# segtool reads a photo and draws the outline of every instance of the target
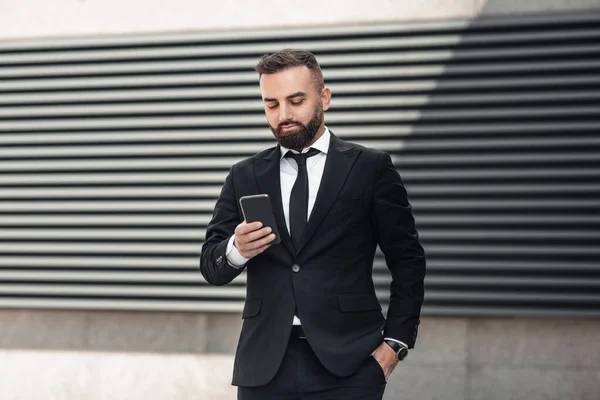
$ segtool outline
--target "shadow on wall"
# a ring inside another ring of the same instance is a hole
[[[598,46],[597,15],[542,14],[525,16],[474,20],[463,30],[444,33],[449,36],[460,34],[459,44],[434,51],[451,51],[440,76],[435,72],[435,89],[426,93],[427,98],[423,106],[403,106],[403,111],[417,111],[421,114],[413,126],[414,132],[405,142],[405,147],[397,159],[397,165],[407,185],[428,259],[427,295],[424,310],[432,315],[579,316],[600,316],[597,280],[600,268],[597,238],[600,234],[600,185],[597,178],[600,173],[596,162],[600,157],[600,144],[597,133],[600,128],[600,50]],[[506,2],[487,1],[482,13],[495,12]],[[429,74],[425,65],[422,76],[410,79],[426,79]]]
[[[549,12],[555,12],[559,11],[563,12],[583,10],[597,10],[600,6],[600,0],[541,0],[531,1],[509,0],[474,0],[475,7],[481,16],[493,15],[510,14],[536,13]]]

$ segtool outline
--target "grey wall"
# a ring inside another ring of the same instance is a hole
[[[413,23],[368,24],[290,29],[131,36],[0,43],[0,307],[104,310],[241,312],[245,296],[245,273],[225,287],[209,286],[198,272],[199,251],[217,198],[231,165],[275,144],[266,125],[253,65],[261,54],[283,46],[307,47],[317,55],[334,98],[325,119],[330,129],[344,139],[390,153],[406,185],[428,264],[424,314],[439,316],[509,316],[600,317],[600,253],[596,238],[600,236],[600,137],[600,47],[599,12]],[[376,254],[374,277],[377,293],[384,306],[388,303],[390,274],[382,254]]]
[[[26,400],[46,398],[63,399],[198,399],[226,400],[235,398],[235,388],[230,385],[233,354],[241,325],[241,315],[228,313],[95,312],[62,311],[4,310],[0,314],[0,400]],[[496,400],[597,400],[600,389],[600,353],[597,340],[600,335],[600,322],[591,320],[566,319],[472,318],[430,318],[423,318],[417,345],[406,360],[396,368],[388,385],[385,399]]]

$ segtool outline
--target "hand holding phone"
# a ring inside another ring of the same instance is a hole
[[[273,244],[280,243],[280,238],[269,196],[265,194],[260,195],[246,196],[240,198],[240,205],[244,215],[245,221],[238,226],[235,231],[235,246],[243,257],[251,258],[261,253]]]

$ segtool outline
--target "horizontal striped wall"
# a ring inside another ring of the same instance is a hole
[[[245,297],[245,273],[227,287],[210,287],[198,272],[199,253],[211,212],[230,165],[274,144],[261,105],[254,65],[262,53],[285,47],[307,48],[316,53],[334,97],[325,121],[339,137],[390,152],[406,184],[428,260],[424,315],[599,316],[600,308],[600,13],[543,15],[427,23],[401,23],[205,33],[0,42],[0,307],[210,311],[240,311]],[[389,275],[381,254],[376,255],[374,277],[381,301],[387,304]]]

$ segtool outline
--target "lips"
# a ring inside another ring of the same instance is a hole
[[[278,133],[285,132],[298,129],[301,126],[297,124],[288,124],[284,125],[280,125],[278,128]]]

